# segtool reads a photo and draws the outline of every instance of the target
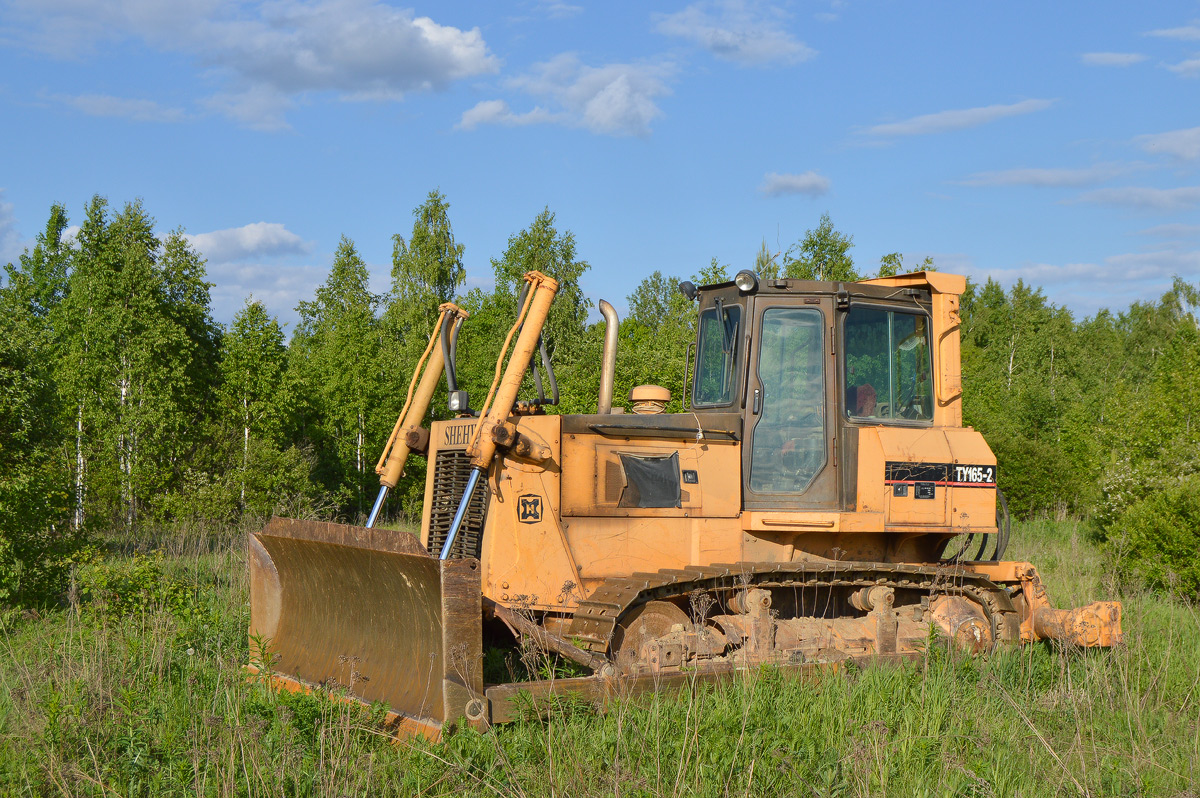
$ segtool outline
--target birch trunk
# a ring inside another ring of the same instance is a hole
[[[74,526],[76,530],[82,528],[84,521],[85,481],[85,457],[83,449],[83,417],[84,403],[81,399],[77,407],[76,454],[75,499]]]
[[[245,477],[248,464],[248,446],[250,429],[249,422],[248,399],[243,395],[243,417],[244,427],[243,456],[241,480],[240,501],[241,509],[245,511]]]
[[[1008,366],[1007,381],[1007,390],[1011,390],[1012,377],[1014,369],[1015,347],[1017,339],[1015,334],[1010,341],[1010,354]]]

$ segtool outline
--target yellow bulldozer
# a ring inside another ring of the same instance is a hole
[[[528,700],[566,692],[595,700],[702,679],[715,679],[765,664],[797,670],[920,656],[933,639],[973,652],[1051,638],[1082,647],[1113,646],[1121,640],[1121,605],[1106,601],[1071,610],[1053,608],[1033,564],[1003,560],[1010,529],[994,456],[980,433],[962,424],[959,326],[964,277],[926,272],[849,283],[760,278],[745,270],[729,283],[679,289],[698,306],[696,341],[688,350],[682,413],[663,412],[671,393],[661,386],[639,386],[630,395],[632,413],[612,406],[618,319],[609,303],[599,303],[607,324],[596,413],[563,416],[544,412],[558,390],[540,336],[558,285],[550,276],[530,271],[486,401],[477,413],[456,384],[457,335],[467,313],[444,304],[379,465],[381,491],[365,527],[275,518],[250,540],[252,670],[291,690],[338,686],[355,700],[387,703],[396,732],[438,737],[448,724],[486,725],[513,719]],[[484,683],[484,640],[536,646],[592,675],[497,684]],[[420,535],[375,527],[389,489],[397,485],[410,452],[429,458]],[[425,423],[432,395],[445,374],[453,419]],[[533,382],[538,397],[521,401],[522,384]]]

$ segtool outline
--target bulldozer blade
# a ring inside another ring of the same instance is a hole
[[[482,678],[482,599],[479,561],[473,559],[437,560],[407,532],[275,517],[249,540],[252,671],[288,689],[326,688],[356,701],[387,703],[396,732],[438,738],[444,725],[463,718],[476,727],[487,722]]]

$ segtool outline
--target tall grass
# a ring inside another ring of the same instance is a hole
[[[799,680],[765,668],[730,683],[641,696],[601,710],[571,700],[556,704],[549,719],[498,727],[487,733],[458,732],[439,744],[389,740],[381,711],[312,696],[279,694],[246,679],[248,600],[242,532],[166,534],[154,544],[159,553],[119,540],[107,560],[79,572],[74,605],[39,616],[9,612],[0,619],[0,795],[210,795],[353,796],[432,795],[572,796],[879,795],[913,796],[1188,795],[1200,789],[1200,624],[1196,608],[1128,588],[1124,595],[1127,644],[1116,650],[1087,652],[1040,644],[973,659],[936,652],[918,663]],[[1012,557],[1037,563],[1056,604],[1066,606],[1115,595],[1116,581],[1076,524],[1042,521],[1017,527]]]

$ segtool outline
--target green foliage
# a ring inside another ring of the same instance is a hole
[[[891,277],[911,272],[930,271],[937,271],[936,267],[932,257],[926,256],[922,262],[914,268],[909,268],[904,265],[902,253],[892,252],[882,256],[877,277]]]
[[[599,326],[588,329],[587,318],[593,303],[583,293],[579,280],[591,266],[577,257],[574,233],[557,230],[555,214],[547,208],[538,214],[528,227],[510,237],[502,257],[491,259],[495,280],[492,292],[474,289],[461,299],[461,304],[471,315],[460,338],[459,385],[469,391],[474,406],[480,406],[494,378],[496,362],[505,338],[517,315],[519,294],[524,284],[524,273],[539,271],[555,279],[560,285],[543,331],[543,338],[559,383],[560,404],[555,412],[583,412],[589,406],[594,409],[598,376],[595,366],[601,349],[602,332]],[[520,397],[535,398],[533,378],[528,374]]]
[[[1153,492],[1145,498],[1132,504],[1111,523],[1107,530],[1109,548],[1116,553],[1118,563],[1129,566],[1151,585],[1187,598],[1200,599],[1200,522],[1200,474],[1191,474]]]
[[[298,307],[300,321],[289,348],[288,389],[297,399],[300,440],[311,442],[318,456],[316,477],[331,494],[344,487],[348,489],[351,502],[341,509],[362,515],[369,507],[367,496],[372,486],[375,451],[395,421],[377,419],[371,414],[385,392],[380,367],[381,344],[377,314],[380,299],[369,291],[366,265],[349,239],[342,237],[327,281],[317,289],[315,301],[302,301]]]
[[[1077,324],[1066,310],[1048,303],[1042,294],[1019,281],[1007,293],[995,282],[969,287],[962,300],[963,321],[964,420],[982,430],[999,461],[1000,484],[1008,496],[1011,509],[1019,516],[1068,511],[1092,517],[1092,532],[1104,541],[1118,571],[1128,567],[1151,584],[1193,596],[1196,590],[1194,525],[1183,485],[1193,485],[1200,468],[1200,379],[1200,333],[1195,312],[1200,291],[1177,278],[1171,290],[1155,303],[1138,302],[1119,315],[1105,311]]]
[[[327,492],[314,478],[316,459],[310,449],[292,445],[282,450],[270,441],[252,440],[246,450],[240,450],[241,441],[230,439],[225,447],[216,447],[215,452],[226,462],[236,462],[238,467],[225,470],[190,469],[186,471],[179,490],[161,499],[161,513],[175,521],[193,525],[214,521],[231,523],[246,517],[260,521],[274,515],[306,519],[319,519],[335,516],[350,497],[345,488]]]
[[[806,232],[805,236],[785,253],[782,265],[784,277],[812,280],[854,281],[860,279],[848,251],[853,245],[853,237],[844,235],[834,227],[829,215],[825,213],[821,217],[817,227]]]
[[[105,199],[94,197],[77,238],[79,248],[72,257],[66,295],[51,316],[59,354],[55,364],[65,420],[75,426],[74,457],[75,525],[82,526],[85,516],[94,513],[103,524],[115,522],[131,529],[145,510],[155,511],[150,499],[173,491],[182,475],[182,466],[198,448],[214,381],[219,332],[210,315],[209,289],[203,261],[177,230],[161,242],[153,233],[153,221],[138,202],[130,203],[110,219]]]
[[[269,508],[272,501],[275,475],[264,474],[260,469],[285,443],[285,431],[292,415],[290,397],[285,389],[286,350],[282,328],[275,318],[269,316],[262,302],[247,300],[245,307],[237,314],[225,339],[219,368],[220,380],[218,391],[219,434],[240,438],[240,458],[234,459],[237,485],[237,507],[242,511],[260,512]],[[307,471],[302,478],[307,481]]]
[[[37,318],[45,318],[55,309],[65,296],[67,289],[67,274],[72,252],[62,241],[70,221],[62,204],[54,203],[51,208],[49,219],[43,232],[38,234],[32,251],[27,250],[20,256],[17,267],[10,263],[6,265],[8,284],[5,290],[13,294],[18,301],[25,304],[30,314]]]
[[[1084,513],[1089,505],[1096,466],[1069,445],[1073,435],[1091,434],[1067,422],[1080,397],[1077,380],[1085,353],[1080,349],[1070,311],[1048,304],[1040,289],[1033,289],[1019,281],[1007,292],[991,279],[982,289],[970,285],[963,297],[962,359],[964,391],[963,420],[981,430],[998,457],[1000,486],[1005,492],[1013,511],[1022,516],[1065,508]],[[1079,419],[1090,426],[1091,419]]]
[[[465,281],[464,246],[456,242],[448,215],[450,205],[439,191],[430,191],[426,201],[413,210],[414,222],[410,238],[406,240],[398,234],[393,236],[393,255],[391,311],[398,311],[418,320],[418,333],[436,313],[438,305],[452,300],[458,289]]]
[[[54,337],[47,316],[59,289],[37,267],[42,239],[35,256],[22,258],[20,270],[9,266],[9,284],[0,289],[0,605],[42,605],[53,601],[63,591],[71,564],[82,553],[87,540],[80,530],[68,527],[68,497],[61,480],[63,439],[55,416],[60,406],[52,373]],[[54,217],[52,225],[65,225],[65,217]]]
[[[559,233],[555,226],[555,214],[546,207],[533,221],[530,226],[509,238],[505,251],[501,257],[492,261],[495,278],[495,295],[515,309],[520,288],[524,285],[523,274],[536,270],[555,278],[559,287],[542,335],[554,362],[571,359],[572,347],[579,345],[589,312],[594,304],[584,295],[580,282],[581,276],[591,268],[587,262],[577,258],[574,234],[569,231]]]
[[[389,430],[403,407],[409,381],[430,339],[441,303],[455,300],[456,292],[465,281],[464,246],[455,240],[448,213],[450,206],[444,195],[435,190],[413,211],[414,223],[408,240],[397,234],[393,236],[392,287],[385,301],[380,325],[382,376],[385,388],[372,417],[372,428]],[[424,491],[425,473],[423,458],[412,457],[388,504],[409,519],[419,516],[420,498]],[[430,408],[432,418],[443,419],[449,417],[444,379],[435,391]],[[372,440],[372,445],[381,445],[383,441]]]
[[[771,253],[764,238],[758,252],[755,257],[755,264],[753,270],[761,280],[771,280],[780,278],[779,252]]]
[[[117,616],[149,612],[161,607],[177,618],[192,617],[195,609],[195,586],[183,580],[164,573],[162,554],[146,556],[138,553],[128,560],[104,560],[83,566],[77,574],[82,597],[89,611]]]
[[[666,412],[680,412],[683,407],[683,399],[690,386],[684,386],[685,363],[689,346],[696,340],[696,307],[677,290],[682,278],[665,276],[661,271],[656,271],[643,280],[627,298],[630,315],[621,322],[613,404],[622,404],[633,387],[645,384],[655,384],[668,388],[673,395]],[[696,285],[717,284],[728,280],[728,267],[721,264],[714,258],[707,267],[688,279]]]

